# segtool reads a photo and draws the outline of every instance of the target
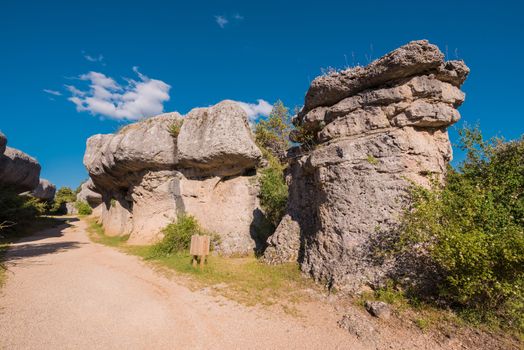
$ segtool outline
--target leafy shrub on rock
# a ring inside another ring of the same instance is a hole
[[[440,297],[462,310],[463,314],[475,317],[477,321],[498,321],[524,332],[524,140],[505,142],[499,139],[484,141],[478,128],[471,129],[465,128],[461,133],[462,146],[467,152],[467,158],[458,170],[450,169],[443,187],[435,184],[431,190],[416,187],[413,192],[414,205],[411,211],[404,216],[401,246],[424,251],[435,265],[443,278],[438,291]]]
[[[268,166],[260,171],[259,181],[260,189],[259,197],[261,206],[270,222],[276,227],[279,223],[285,212],[288,196],[288,187],[285,180],[284,174],[285,166],[274,156],[270,153],[263,150],[264,155],[268,161]]]

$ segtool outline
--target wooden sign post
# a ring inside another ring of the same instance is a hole
[[[209,255],[210,247],[210,236],[206,235],[192,235],[190,249],[190,253],[193,257],[192,262],[193,267],[196,267],[197,263],[198,259],[200,263],[200,268],[203,268],[207,255]]]

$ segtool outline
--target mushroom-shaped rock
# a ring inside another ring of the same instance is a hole
[[[49,181],[45,179],[40,179],[38,186],[34,189],[31,195],[36,198],[48,201],[54,198],[56,190],[56,186],[54,185]]]
[[[101,204],[103,200],[101,194],[95,191],[95,187],[91,179],[89,179],[81,185],[81,189],[77,196],[77,201],[86,202],[93,208],[94,208]]]
[[[18,150],[10,147],[6,147],[4,154],[0,156],[0,185],[8,187],[18,193],[29,191],[31,191],[37,187],[39,183],[39,177],[41,168],[37,160]]]
[[[134,174],[143,170],[150,169],[160,170],[173,168],[176,164],[176,141],[169,131],[174,122],[181,116],[177,113],[166,113],[140,122],[128,125],[115,134],[95,135],[87,140],[86,152],[84,156],[84,163],[96,188],[102,191],[109,191],[116,188],[123,188],[128,186]]]
[[[245,170],[254,169],[262,158],[261,152],[255,143],[248,124],[246,112],[234,101],[225,100],[211,107],[205,108],[195,108],[186,116],[178,138],[178,153],[179,167],[186,169],[198,176],[204,176],[211,175],[222,176],[241,175]]]

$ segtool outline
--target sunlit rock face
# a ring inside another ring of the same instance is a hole
[[[444,56],[436,46],[424,41],[414,41],[393,51],[365,67],[358,67],[320,77],[314,80],[306,95],[304,108],[294,120],[295,124],[312,135],[314,146],[291,150],[288,177],[290,187],[287,213],[274,235],[270,237],[265,259],[271,263],[298,260],[303,270],[317,279],[342,289],[355,290],[363,284],[380,284],[393,267],[393,262],[374,255],[375,247],[394,235],[401,213],[408,203],[408,190],[412,182],[427,186],[432,178],[442,179],[453,154],[446,129],[461,118],[456,108],[464,102],[465,94],[459,89],[470,71],[462,61],[444,61]]]
[[[130,235],[129,243],[135,244],[154,243],[163,237],[161,230],[169,223],[176,221],[178,215],[185,213],[196,217],[200,225],[221,237],[218,251],[227,254],[239,254],[250,253],[262,246],[265,240],[258,232],[263,220],[258,201],[258,190],[255,179],[256,169],[263,155],[255,144],[243,109],[234,101],[224,101],[214,106],[194,109],[184,117],[176,113],[168,113],[127,126],[115,134],[95,135],[88,139],[84,162],[92,180],[91,190],[101,194],[104,203],[95,210],[108,235]],[[173,134],[171,127],[178,120],[184,121],[177,136]]]

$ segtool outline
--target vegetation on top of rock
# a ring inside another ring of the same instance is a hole
[[[175,139],[177,139],[183,124],[183,119],[175,119],[171,125],[169,126],[168,130],[171,136]]]
[[[524,332],[524,140],[505,142],[500,139],[484,140],[478,128],[465,128],[460,132],[462,148],[467,151],[467,158],[457,170],[449,169],[444,187],[436,184],[430,190],[415,186],[413,193],[414,204],[412,210],[404,215],[400,246],[418,252],[432,263],[441,279],[438,283],[437,296],[458,308],[469,320],[492,323],[496,322]]]

